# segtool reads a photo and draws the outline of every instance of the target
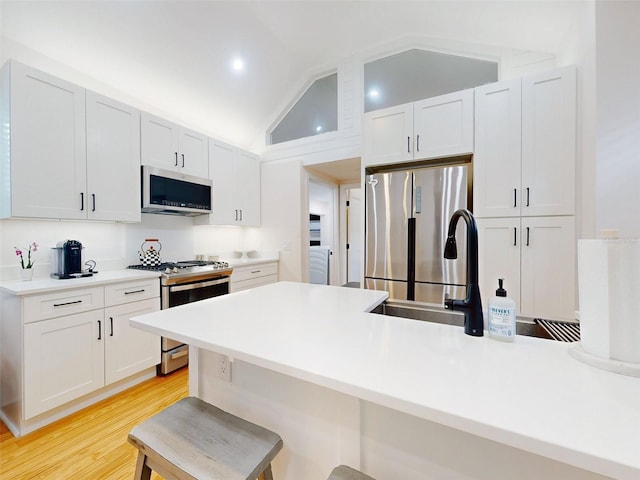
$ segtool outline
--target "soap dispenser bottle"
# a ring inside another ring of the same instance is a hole
[[[507,293],[503,286],[504,279],[498,279],[498,288],[495,293],[495,296],[490,299],[488,305],[488,330],[489,336],[495,339],[503,341],[511,341],[515,340],[516,328],[515,301],[507,297]]]

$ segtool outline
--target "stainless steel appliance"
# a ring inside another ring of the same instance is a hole
[[[96,272],[90,271],[83,271],[83,247],[80,241],[74,240],[66,240],[57,243],[56,247],[53,248],[53,259],[52,264],[55,270],[51,274],[51,278],[66,279],[91,276]]]
[[[210,298],[229,293],[229,284],[232,268],[225,262],[192,260],[194,261],[167,262],[156,265],[132,265],[127,268],[162,272],[160,277],[161,287],[161,308],[165,309]],[[188,346],[182,342],[163,337],[161,341],[162,359],[157,371],[161,374],[166,374],[188,364]]]
[[[443,255],[449,220],[456,210],[468,207],[471,192],[469,164],[462,162],[456,164],[446,163],[425,165],[407,170],[381,171],[377,169],[367,169],[365,184],[366,235],[365,248],[365,288],[387,290],[392,300],[443,304],[445,298],[461,298],[465,296],[466,282],[466,259],[446,260]],[[462,252],[466,247],[465,230],[461,227],[455,236]]]
[[[196,177],[149,166],[142,166],[142,212],[170,215],[195,216],[212,212],[212,180]]]

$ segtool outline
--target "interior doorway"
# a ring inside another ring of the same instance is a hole
[[[334,253],[336,249],[338,228],[336,207],[338,194],[337,185],[311,177],[309,181],[308,191],[309,219],[308,223],[309,235],[309,283],[330,285],[338,282],[336,273],[338,262]]]
[[[308,270],[310,283],[324,283],[327,277],[330,285],[341,285],[358,286],[361,280],[362,248],[364,225],[362,220],[361,181],[361,166],[360,157],[344,160],[308,165],[304,166],[309,174],[308,189],[309,241]],[[327,258],[329,272],[326,277],[322,271]]]
[[[341,237],[340,243],[344,258],[342,276],[343,284],[354,287],[359,287],[362,273],[362,250],[363,236],[362,213],[362,201],[361,188],[360,184],[349,184],[340,186],[340,215],[342,220],[340,229]]]

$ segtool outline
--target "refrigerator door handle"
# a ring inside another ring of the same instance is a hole
[[[415,189],[415,213],[418,214],[422,213],[422,187],[420,186],[416,186]]]

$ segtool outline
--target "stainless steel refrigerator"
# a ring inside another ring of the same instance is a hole
[[[391,300],[408,300],[442,305],[447,294],[450,298],[465,298],[466,292],[466,238],[464,226],[460,225],[456,233],[459,254],[457,260],[446,260],[443,255],[449,220],[455,211],[462,208],[467,208],[470,192],[468,164],[455,164],[380,173],[367,172],[365,183],[366,240],[365,245],[365,287],[371,289],[388,290]]]

